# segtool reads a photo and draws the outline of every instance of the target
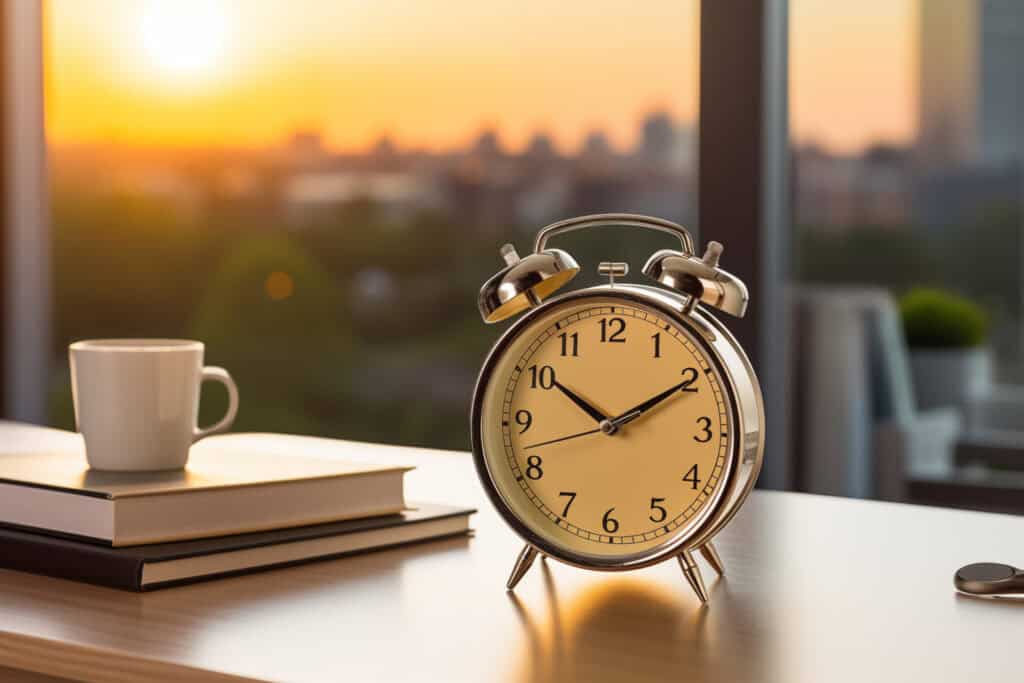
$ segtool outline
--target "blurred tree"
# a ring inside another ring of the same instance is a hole
[[[984,304],[1000,318],[1020,318],[1021,310],[1022,265],[1021,248],[1022,215],[1019,204],[996,204],[984,208],[970,226],[952,232],[952,238],[943,250],[944,276],[946,286],[967,293]]]
[[[344,379],[353,363],[344,296],[334,279],[288,234],[249,235],[234,247],[212,280],[195,317],[193,336],[207,344],[207,362],[225,366],[238,382],[241,396],[238,429],[326,434],[336,431],[305,409],[313,388],[324,374]],[[204,402],[204,419],[211,420],[222,411],[223,401]]]
[[[172,201],[126,194],[76,194],[55,189],[53,205],[53,256],[56,353],[63,355],[67,342],[80,338],[148,336],[182,337],[187,334],[190,320],[207,282],[206,275],[221,258],[225,241],[223,235],[197,222],[194,217]]]
[[[869,285],[887,287],[898,292],[913,286],[926,285],[941,285],[936,245],[926,240],[908,226],[870,226],[852,227],[840,232],[825,231],[807,226],[798,228],[795,271],[797,280],[804,283]]]
[[[475,300],[479,286],[501,263],[493,240],[487,241],[488,255],[483,255],[483,239],[443,213],[423,210],[398,219],[367,200],[358,200],[342,205],[309,222],[296,236],[346,288],[351,300],[353,332],[366,341],[398,341],[413,335],[431,335],[475,313]],[[388,284],[389,298],[375,301],[357,286],[367,271],[373,271],[373,280]]]
[[[1024,377],[1018,360],[1024,351],[1020,322],[1022,318],[1024,275],[1022,271],[1022,213],[1019,203],[992,203],[981,208],[973,219],[963,224],[942,227],[920,226],[853,227],[838,233],[803,226],[798,231],[795,269],[796,279],[802,283],[859,284],[886,287],[898,295],[916,287],[937,287],[965,296],[981,305],[991,321],[991,341],[997,351],[1002,377]]]

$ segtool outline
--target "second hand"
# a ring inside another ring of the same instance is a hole
[[[601,432],[601,427],[594,429],[554,439],[530,445],[523,447],[527,450],[547,445],[572,439],[584,436]]]

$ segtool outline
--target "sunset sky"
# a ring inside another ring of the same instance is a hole
[[[465,144],[486,126],[498,129],[507,147],[518,148],[537,130],[549,131],[564,151],[575,149],[590,129],[603,128],[617,146],[632,145],[639,118],[647,111],[664,108],[681,120],[694,121],[697,112],[698,8],[697,0],[648,0],[628,4],[603,0],[488,0],[244,0],[47,0],[47,111],[49,136],[54,143],[107,141],[131,144],[261,146],[281,143],[294,129],[319,129],[337,149],[363,149],[385,133],[401,145],[438,149]],[[826,0],[793,0],[791,7],[791,106],[794,137],[800,141],[815,140],[843,152],[877,140],[906,142],[914,133],[914,0],[877,0],[841,4]]]

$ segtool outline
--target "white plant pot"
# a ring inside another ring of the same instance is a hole
[[[992,379],[991,351],[986,347],[974,347],[964,349],[911,349],[910,358],[916,403],[919,410],[943,407],[954,407],[962,410],[973,400],[991,393]]]

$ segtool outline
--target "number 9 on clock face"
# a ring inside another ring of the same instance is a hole
[[[621,565],[658,555],[698,529],[716,509],[730,476],[735,410],[727,379],[707,341],[680,317],[642,300],[603,293],[562,299],[523,319],[496,347],[482,372],[474,410],[474,437],[501,508],[521,533],[557,556],[582,564]]]

